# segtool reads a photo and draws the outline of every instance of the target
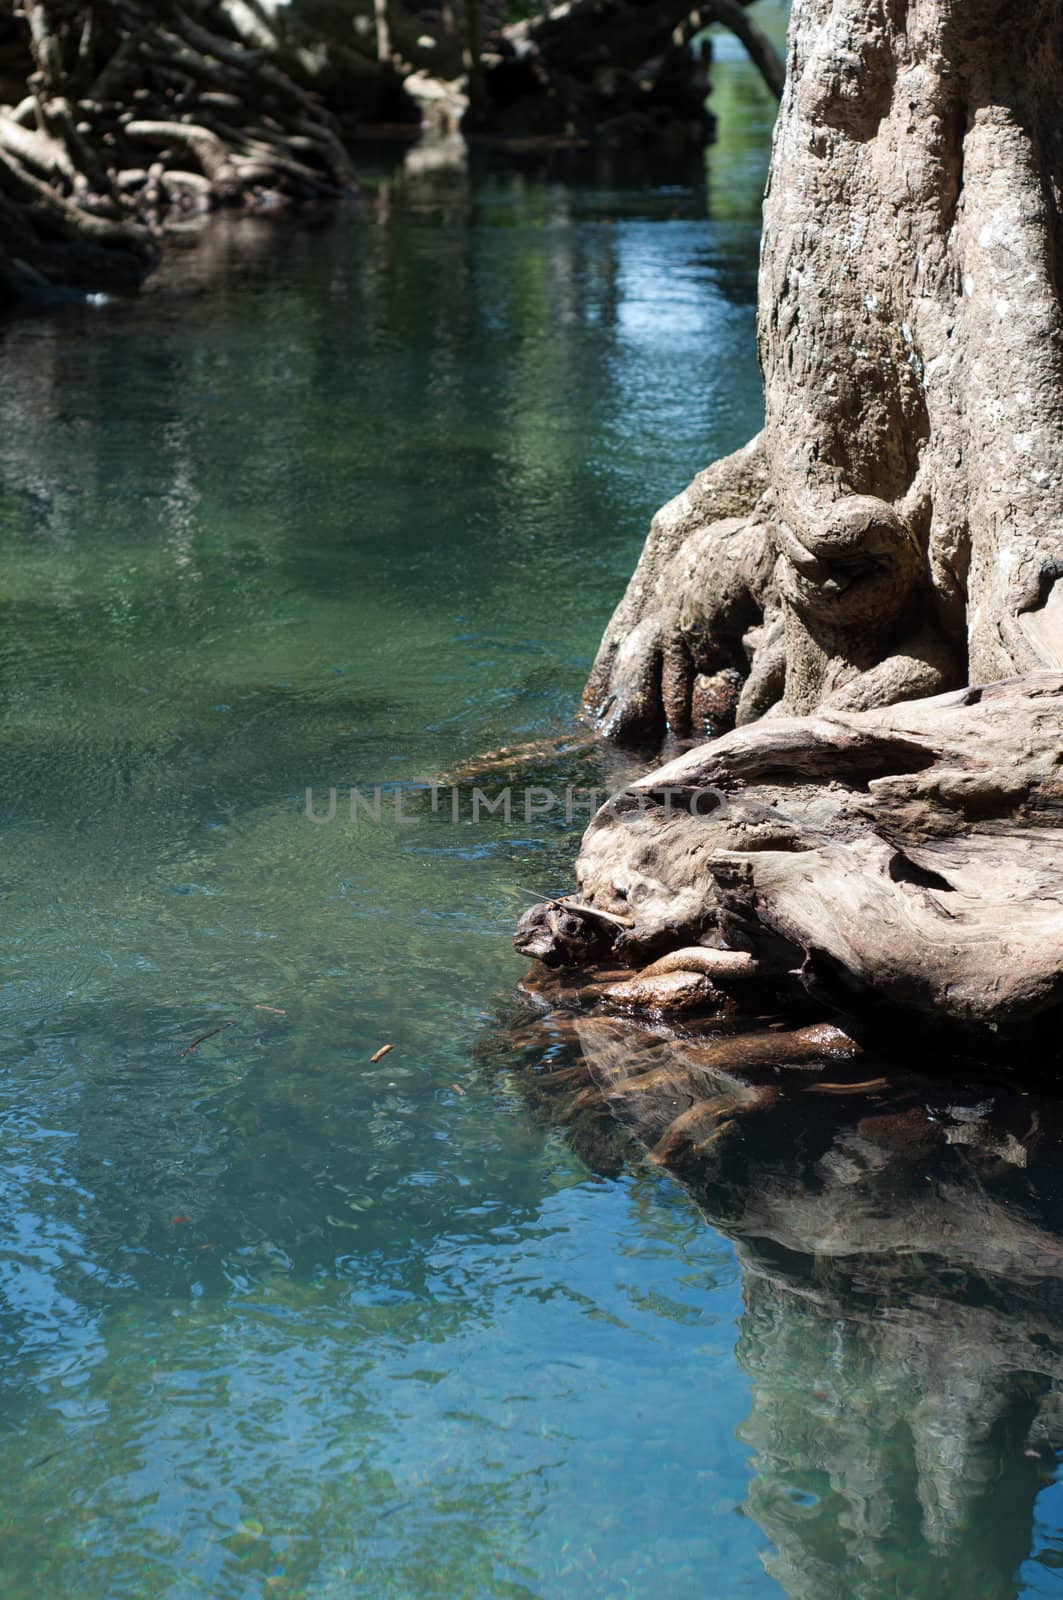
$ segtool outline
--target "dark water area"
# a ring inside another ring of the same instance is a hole
[[[141,301],[76,307],[3,330],[0,402],[0,1094],[4,1131],[0,1217],[0,1594],[6,1597],[317,1597],[995,1596],[1063,1593],[1063,1502],[1055,1482],[1061,1250],[1055,1102],[998,1086],[946,1091],[913,1077],[860,1098],[759,1081],[710,1161],[676,1182],[612,1121],[576,1128],[542,1074],[590,1070],[595,1042],[513,1033],[511,926],[532,895],[567,886],[581,814],[431,810],[419,787],[494,748],[562,730],[654,509],[711,458],[746,442],[761,420],[753,331],[759,207],[772,107],[738,67],[706,175],[558,163],[381,174],[351,215],[315,230],[221,227]],[[588,751],[528,766],[529,786],[608,786],[619,769]],[[351,785],[383,804],[348,812]]]

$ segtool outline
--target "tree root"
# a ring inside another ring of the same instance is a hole
[[[76,7],[63,0],[28,0],[19,13],[0,0],[0,20],[24,29],[26,94],[15,106],[0,109],[0,214],[6,247],[0,253],[0,299],[11,300],[56,283],[98,288],[132,288],[156,263],[163,217],[168,208],[206,212],[217,207],[312,203],[336,198],[355,187],[352,169],[331,114],[269,58],[232,37],[221,0],[178,0],[154,16],[133,0]]]
[[[652,1011],[705,978],[684,946],[714,933],[770,970],[796,973],[812,995],[838,1004],[888,1008],[982,1031],[1051,1026],[1063,1011],[1063,789],[1058,762],[1063,720],[1063,674],[1045,673],[877,710],[767,719],[697,748],[637,782],[596,816],[586,834],[576,872],[581,902],[604,912],[635,913],[635,924],[622,935],[626,959],[672,945],[673,956],[612,993],[616,1001]],[[548,964],[599,959],[592,943],[567,937],[545,904],[524,914],[517,947]],[[721,951],[705,951],[704,957],[721,985]]]

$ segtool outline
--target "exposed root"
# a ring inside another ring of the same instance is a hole
[[[231,38],[225,10],[217,0],[186,0],[150,9],[131,0],[86,5],[67,0],[28,0],[17,14],[9,0],[0,0],[0,20],[23,29],[26,95],[0,113],[0,303],[55,283],[104,288],[132,288],[157,261],[162,222],[167,212],[202,213],[221,206],[265,208],[335,199],[354,186],[353,172],[332,116],[272,60]]]
[[[646,979],[641,974],[630,980],[609,986],[600,991],[600,997],[608,1007],[662,1016],[711,1011],[722,1015],[732,1007],[727,993],[716,987],[704,973],[680,967]]]
[[[695,997],[698,984],[728,981],[721,964],[742,958],[695,946],[711,932],[729,945],[749,951],[744,971],[792,974],[812,996],[849,1009],[886,1007],[987,1034],[1057,1028],[1063,1002],[1063,878],[1059,862],[1063,801],[1059,751],[1063,716],[1063,675],[1056,670],[872,711],[765,719],[698,748],[635,783],[596,817],[586,833],[576,875],[584,902],[635,908],[635,926],[623,932],[622,955],[650,957],[665,944],[686,945],[609,991],[609,1002],[659,1013]],[[592,965],[600,954],[595,944],[541,905],[527,910],[517,933],[518,946],[544,963]],[[694,801],[707,794],[716,802],[708,812]]]
[[[752,956],[745,952],[723,950],[701,946],[692,946],[671,952],[642,969],[638,974],[638,980],[643,981],[677,972],[700,973],[718,982],[728,982],[759,977],[762,969]]]

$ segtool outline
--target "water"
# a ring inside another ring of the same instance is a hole
[[[394,789],[564,726],[653,509],[711,458],[744,442],[760,423],[753,339],[758,184],[766,161],[771,106],[740,68],[724,84],[731,112],[703,188],[698,174],[567,168],[381,178],[356,217],[302,235],[224,227],[157,293],[7,329],[0,437],[1,1104],[3,1109],[0,1592],[6,1597],[446,1597],[996,1595],[1056,1593],[1061,1507],[1045,1458],[1012,1441],[1020,1482],[986,1519],[973,1557],[963,1460],[947,1480],[962,1503],[922,1524],[903,1418],[926,1397],[952,1416],[964,1373],[922,1385],[847,1318],[851,1285],[810,1294],[825,1272],[814,1218],[765,1269],[767,1221],[738,1227],[732,1189],[688,1194],[616,1141],[574,1141],[529,1092],[529,1062],[498,1028],[522,966],[507,939],[529,892],[565,886],[580,825],[559,815],[451,821],[415,800],[411,824],[394,821]],[[1043,1400],[1055,1392],[1040,1324],[1007,1352],[1009,1383]],[[592,757],[530,765],[535,784],[606,781]],[[744,1193],[759,1194],[782,1159],[750,1135]],[[344,811],[347,786],[386,789],[381,821]],[[318,826],[304,816],[304,790],[341,792],[336,821]],[[904,1485],[902,1533],[874,1509],[880,1484]],[[979,1450],[968,1475],[980,1494],[1001,1457]],[[819,1171],[788,1173],[793,1191],[817,1192]],[[832,1487],[833,1450],[858,1464]],[[1038,1260],[1058,1252],[1042,1216]],[[902,1305],[927,1290],[917,1271]]]

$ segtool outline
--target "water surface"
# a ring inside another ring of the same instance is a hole
[[[3,1284],[0,1593],[21,1596],[546,1596],[696,1592],[705,1563],[725,1563],[735,1593],[773,1593],[758,1558],[766,1539],[740,1511],[747,1451],[735,1434],[749,1399],[732,1357],[739,1284],[732,1251],[667,1180],[640,1167],[598,1174],[528,1108],[514,1075],[478,1066],[473,1051],[522,970],[507,936],[528,894],[568,874],[578,823],[434,817],[307,821],[303,792],[429,779],[482,750],[563,726],[655,506],[760,424],[752,339],[757,217],[707,219],[703,175],[536,168],[381,180],[349,219],[301,234],[224,228],[155,293],[8,329],[0,438],[2,885]]]

